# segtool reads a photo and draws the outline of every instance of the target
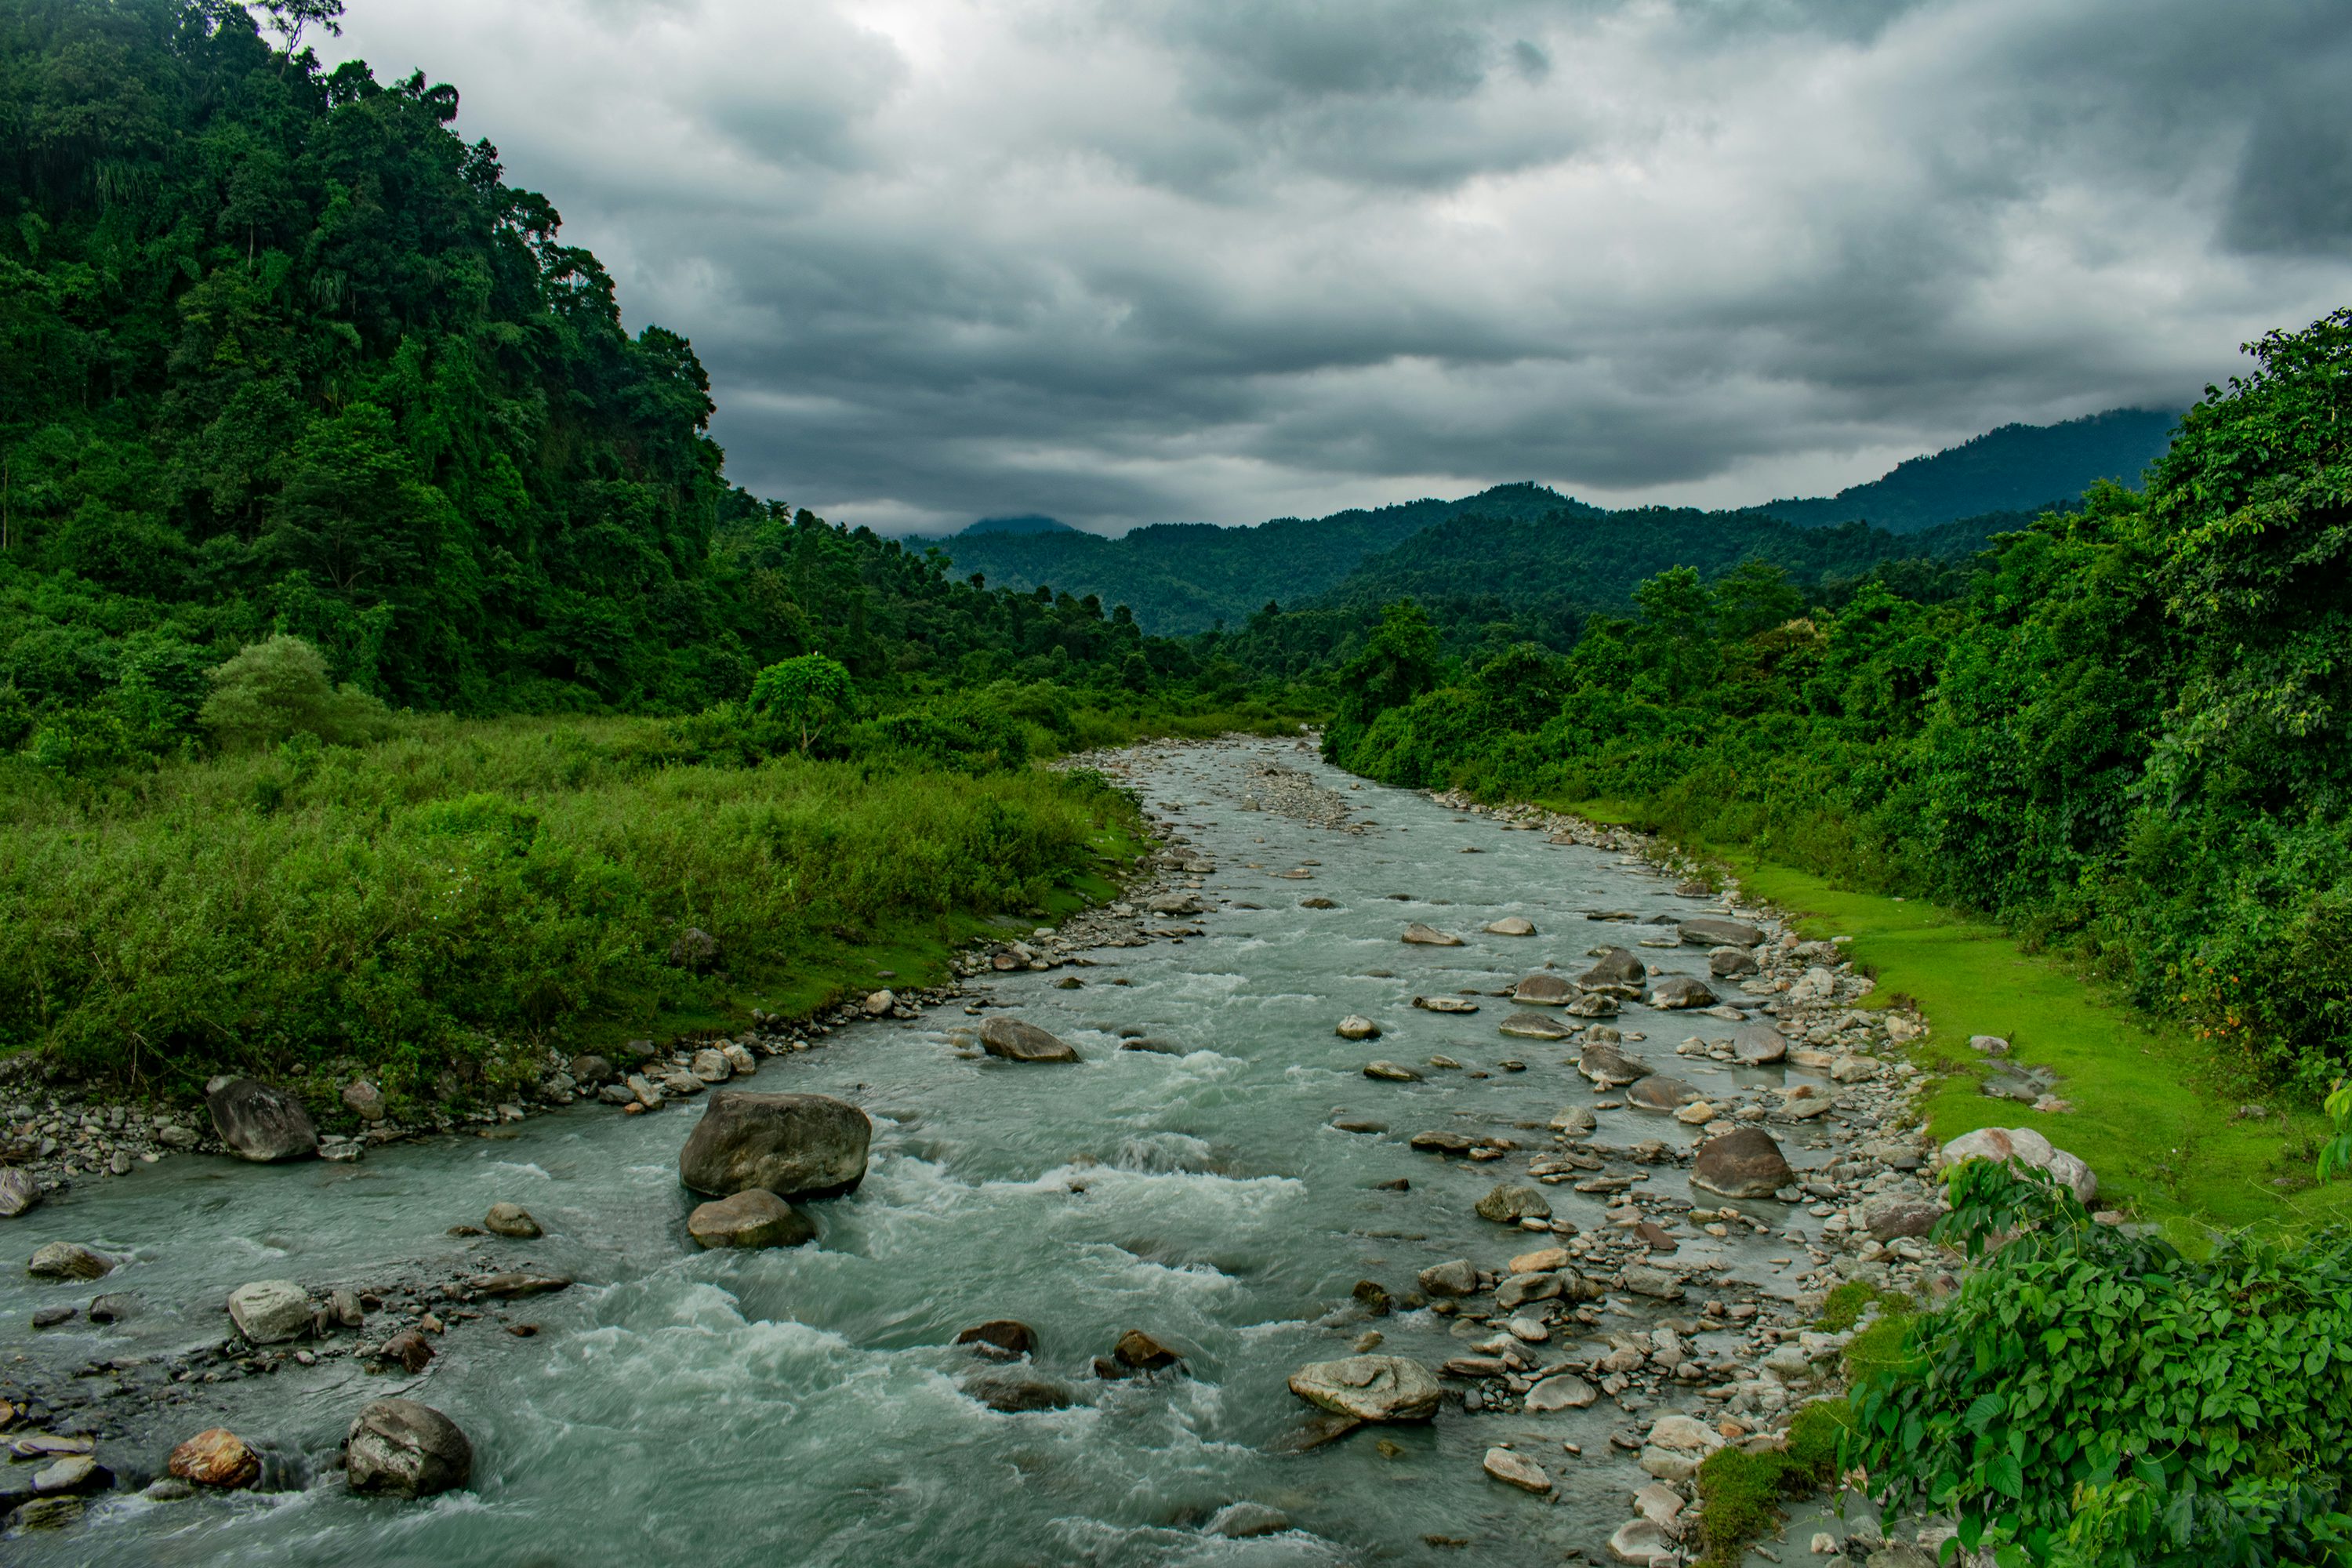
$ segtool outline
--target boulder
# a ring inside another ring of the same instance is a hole
[[[468,1485],[473,1458],[470,1444],[457,1426],[443,1414],[414,1401],[395,1398],[375,1401],[364,1407],[352,1424],[343,1447],[347,1481],[353,1491],[415,1500]]]
[[[1597,1115],[1588,1107],[1577,1106],[1564,1109],[1554,1116],[1548,1124],[1549,1130],[1571,1136],[1591,1134],[1597,1127]]]
[[[319,1142],[318,1133],[301,1103],[293,1095],[248,1078],[215,1079],[206,1092],[206,1103],[218,1138],[235,1155],[258,1163],[273,1163],[315,1155]]]
[[[1147,909],[1150,913],[1166,916],[1181,916],[1205,912],[1206,907],[1199,896],[1190,892],[1171,892],[1153,896],[1147,902]]]
[[[90,1493],[109,1489],[114,1481],[111,1472],[89,1453],[61,1455],[36,1471],[31,1479],[34,1493],[42,1496],[61,1496]]]
[[[467,1279],[467,1287],[477,1294],[500,1300],[516,1300],[567,1289],[572,1282],[569,1278],[514,1271],[472,1276]]]
[[[866,995],[861,1005],[862,1011],[869,1017],[881,1017],[888,1016],[898,1005],[898,999],[893,989],[886,987]]]
[[[0,1169],[0,1218],[12,1218],[23,1215],[40,1202],[41,1194],[37,1184],[29,1173],[15,1167]]]
[[[1465,1155],[1481,1145],[1478,1140],[1466,1133],[1450,1130],[1435,1130],[1414,1133],[1409,1140],[1409,1147],[1420,1152],[1451,1155]]]
[[[1162,1370],[1181,1363],[1183,1359],[1181,1353],[1162,1344],[1143,1331],[1131,1329],[1122,1332],[1114,1345],[1112,1360],[1120,1367],[1129,1371],[1149,1372]]]
[[[1627,1091],[1626,1100],[1629,1104],[1643,1109],[1662,1111],[1672,1111],[1698,1099],[1698,1091],[1685,1081],[1652,1074],[1634,1082]]]
[[[1489,923],[1483,928],[1486,933],[1509,937],[1528,937],[1536,934],[1536,928],[1530,921],[1519,916],[1507,916]]]
[[[1417,1070],[1391,1061],[1376,1060],[1366,1065],[1362,1069],[1364,1076],[1386,1081],[1402,1082],[1420,1081],[1423,1075]]]
[[[1411,1005],[1419,1009],[1444,1014],[1458,1015],[1474,1013],[1478,1010],[1477,1005],[1464,998],[1453,996],[1415,995]]]
[[[384,1119],[388,1110],[386,1098],[376,1085],[363,1079],[357,1079],[344,1086],[341,1092],[341,1099],[345,1108],[366,1122],[378,1122]]]
[[[1885,1194],[1871,1198],[1863,1205],[1863,1225],[1871,1236],[1882,1243],[1904,1237],[1923,1237],[1928,1235],[1942,1213],[1938,1205],[1923,1198],[1897,1194]]]
[[[227,1308],[236,1328],[249,1342],[257,1345],[279,1342],[299,1337],[310,1330],[314,1315],[307,1292],[296,1282],[286,1280],[264,1280],[240,1286],[228,1296]]]
[[[1973,1035],[1968,1040],[1969,1048],[1989,1056],[2005,1056],[2009,1052],[2010,1043],[2006,1037],[1988,1035]]]
[[[1638,994],[1648,980],[1646,967],[1637,954],[1627,949],[1617,947],[1611,949],[1577,980],[1578,984],[1589,990],[1622,989],[1628,994]]]
[[[1566,978],[1549,971],[1532,973],[1520,980],[1513,990],[1512,1000],[1524,1004],[1549,1006],[1563,1005],[1579,994]]]
[[[541,1237],[542,1231],[533,1217],[520,1205],[509,1202],[500,1202],[491,1205],[483,1223],[484,1228],[495,1235],[514,1239],[529,1239]]]
[[[1504,1279],[1496,1290],[1496,1300],[1498,1310],[1508,1311],[1532,1301],[1558,1299],[1570,1293],[1570,1288],[1576,1280],[1572,1271],[1566,1276],[1556,1270],[1516,1272]]]
[[[198,1433],[173,1448],[166,1466],[171,1476],[199,1486],[226,1489],[249,1488],[260,1476],[261,1465],[258,1454],[240,1437],[225,1428],[215,1427]]]
[[[1360,1355],[1306,1365],[1290,1375],[1287,1384],[1294,1394],[1320,1408],[1362,1422],[1426,1421],[1434,1415],[1444,1393],[1436,1376],[1419,1362],[1395,1355]]]
[[[1885,1064],[1874,1058],[1853,1052],[1843,1052],[1835,1057],[1830,1068],[1830,1075],[1833,1081],[1842,1084],[1868,1081],[1881,1076],[1885,1069]]]
[[[1574,1030],[1549,1016],[1525,1011],[1511,1014],[1497,1026],[1501,1034],[1517,1037],[1548,1040],[1569,1038]]]
[[[112,1259],[78,1243],[53,1242],[40,1246],[28,1260],[26,1272],[37,1278],[82,1281],[97,1279],[110,1272],[114,1266]]]
[[[1339,1021],[1335,1033],[1340,1037],[1351,1040],[1362,1040],[1379,1037],[1381,1032],[1373,1020],[1360,1015],[1349,1015]]]
[[[1690,1176],[1691,1185],[1728,1197],[1745,1199],[1769,1197],[1795,1179],[1777,1142],[1761,1128],[1745,1127],[1700,1144]]]
[[[1641,1565],[1644,1568],[1665,1562],[1680,1562],[1680,1554],[1660,1526],[1648,1519],[1633,1519],[1618,1527],[1609,1539],[1608,1545],[1611,1555],[1622,1563]]]
[[[583,1053],[571,1058],[568,1069],[576,1083],[584,1087],[593,1088],[614,1080],[616,1071],[614,1065],[608,1058],[597,1053]]]
[[[1616,1088],[1633,1083],[1651,1075],[1651,1069],[1608,1045],[1587,1045],[1580,1053],[1576,1067],[1578,1072],[1601,1088]]]
[[[1009,1414],[1033,1413],[1070,1407],[1078,1402],[1068,1387],[1059,1382],[1028,1370],[1009,1368],[975,1373],[963,1378],[959,1385],[962,1392],[993,1411]]]
[[[1834,1107],[1834,1098],[1829,1091],[1815,1084],[1801,1083],[1780,1089],[1780,1113],[1794,1120],[1807,1120],[1825,1114]]]
[[[1421,1270],[1416,1278],[1423,1291],[1431,1297],[1457,1298],[1474,1294],[1478,1288],[1477,1269],[1466,1259],[1453,1259]]]
[[[1759,1067],[1784,1060],[1788,1051],[1787,1040],[1776,1030],[1767,1026],[1749,1025],[1735,1029],[1729,1037],[1735,1061],[1743,1066]]]
[[[688,1216],[686,1226],[691,1238],[703,1248],[729,1247],[752,1249],[798,1246],[815,1238],[815,1228],[806,1217],[772,1192],[756,1186],[697,1206]]]
[[[1713,990],[1695,976],[1682,975],[1661,976],[1649,994],[1649,1005],[1663,1010],[1684,1010],[1715,1005],[1721,1000]]]
[[[1225,1539],[1255,1539],[1283,1532],[1292,1528],[1288,1517],[1279,1510],[1256,1502],[1244,1500],[1231,1503],[1216,1510],[1202,1527],[1203,1533]]]
[[[1624,1269],[1622,1276],[1623,1289],[1633,1293],[1667,1301],[1681,1300],[1685,1295],[1679,1278],[1651,1266],[1636,1265]]]
[[[707,1047],[695,1052],[691,1058],[689,1071],[694,1078],[705,1084],[725,1083],[733,1077],[734,1068],[724,1054],[717,1049]]]
[[[1568,1005],[1563,1011],[1573,1016],[1588,1018],[1603,1018],[1616,1016],[1620,1010],[1618,999],[1614,996],[1604,993],[1593,992],[1581,996]]]
[[[970,1346],[977,1352],[1011,1358],[1025,1357],[1034,1354],[1036,1345],[1035,1332],[1025,1323],[1013,1320],[993,1320],[959,1331],[953,1342],[960,1346]]]
[[[396,1364],[411,1374],[421,1373],[435,1357],[436,1352],[425,1335],[415,1329],[405,1329],[392,1336],[375,1352],[380,1360]]]
[[[1553,1480],[1538,1464],[1508,1448],[1496,1447],[1486,1449],[1482,1466],[1490,1477],[1525,1490],[1540,1495],[1549,1494],[1553,1489]]]
[[[1757,927],[1741,921],[1712,917],[1704,917],[1679,922],[1678,932],[1685,944],[1712,947],[1727,946],[1743,949],[1754,948],[1764,940],[1765,933]]]
[[[1499,1184],[1475,1203],[1475,1211],[1479,1217],[1496,1223],[1515,1223],[1523,1217],[1549,1218],[1552,1211],[1539,1189],[1523,1184]]]
[[[1531,1415],[1589,1407],[1598,1400],[1598,1391],[1582,1377],[1570,1373],[1559,1373],[1545,1379],[1530,1388],[1525,1398],[1525,1410]]]
[[[1436,930],[1423,923],[1412,922],[1406,927],[1402,939],[1405,943],[1450,947],[1464,945],[1462,939]]]
[[[835,1196],[856,1189],[866,1173],[872,1121],[861,1109],[825,1095],[719,1089],[709,1095],[704,1113],[681,1149],[679,1168],[682,1184],[694,1192],[722,1197],[757,1187],[786,1199]]]
[[[132,1292],[117,1291],[100,1294],[92,1299],[88,1309],[89,1321],[99,1325],[131,1321],[142,1314],[144,1308],[143,1299]]]
[[[1753,976],[1760,973],[1760,965],[1752,954],[1745,951],[1728,948],[1718,948],[1710,952],[1708,961],[1710,976],[1720,979],[1735,979]]]
[[[983,1049],[991,1056],[1016,1062],[1041,1063],[1067,1063],[1081,1060],[1076,1049],[1045,1029],[1013,1017],[1002,1015],[990,1017],[982,1026],[980,1037]]]

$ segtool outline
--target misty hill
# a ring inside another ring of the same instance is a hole
[[[982,519],[969,525],[953,537],[964,539],[991,534],[1027,535],[1077,532],[1075,528],[1054,518],[1039,514],[1023,514],[1012,516]]]
[[[1878,480],[1843,489],[1834,497],[1776,500],[1754,510],[1807,527],[1864,520],[1895,532],[1908,532],[1995,511],[2037,511],[2050,505],[2074,500],[2098,479],[2115,479],[2137,489],[2144,468],[2166,449],[2179,415],[2159,410],[2117,409],[2050,426],[2008,425],[1940,452],[1906,460]]]
[[[1204,522],[1148,525],[1115,540],[1075,531],[1031,533],[967,531],[943,542],[958,574],[982,573],[991,585],[1029,590],[1040,585],[1129,606],[1148,632],[1176,636],[1205,629],[1221,619],[1235,625],[1271,598],[1286,604],[1334,588],[1364,557],[1465,512],[1500,521],[1549,515],[1562,510],[1599,513],[1543,486],[1504,485],[1460,500],[1426,500],[1371,510],[1357,509],[1318,519],[1284,518],[1252,527],[1224,528]]]

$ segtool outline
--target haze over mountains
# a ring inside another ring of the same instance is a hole
[[[1948,450],[1907,460],[1880,479],[1827,497],[1779,500],[1723,512],[1686,508],[1598,509],[1534,483],[1503,485],[1455,500],[1431,500],[1231,529],[1205,523],[1158,523],[1110,539],[1034,515],[982,520],[942,542],[959,574],[982,573],[990,584],[1031,590],[1040,585],[1129,606],[1149,632],[1177,636],[1242,619],[1272,599],[1286,608],[1333,607],[1400,598],[1492,598],[1496,614],[1528,616],[1568,635],[1583,613],[1617,606],[1636,581],[1669,565],[1692,564],[1710,577],[1748,558],[1772,561],[1801,583],[1864,571],[1884,561],[1960,558],[2046,507],[2073,500],[2101,479],[2133,483],[2165,447],[2178,415],[2158,410],[2119,409],[2052,426],[2007,425]]]

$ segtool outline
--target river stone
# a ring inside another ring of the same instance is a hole
[[[1290,1375],[1287,1385],[1295,1394],[1321,1408],[1362,1421],[1381,1422],[1425,1420],[1434,1416],[1444,1393],[1436,1376],[1419,1362],[1395,1355],[1360,1355],[1306,1365]]]
[[[1520,980],[1513,990],[1512,1000],[1524,1004],[1550,1006],[1562,1005],[1579,994],[1566,979],[1551,972],[1537,972]]]
[[[289,1280],[267,1280],[248,1283],[235,1289],[226,1300],[229,1312],[236,1328],[249,1342],[258,1346],[295,1339],[310,1329],[313,1316],[310,1299],[300,1285]]]
[[[696,1079],[706,1084],[716,1084],[727,1081],[733,1076],[733,1068],[722,1052],[707,1047],[694,1053],[688,1069]]]
[[[573,1282],[566,1277],[511,1271],[468,1277],[467,1287],[477,1294],[501,1300],[516,1300],[563,1290]]]
[[[340,1097],[345,1108],[366,1122],[383,1121],[387,1112],[386,1098],[376,1085],[365,1079],[355,1079],[342,1088]]]
[[[290,1094],[249,1078],[215,1079],[206,1092],[206,1103],[218,1138],[235,1155],[257,1163],[273,1163],[314,1155],[318,1150],[319,1135],[299,1100]]]
[[[1530,1274],[1547,1272],[1568,1268],[1572,1260],[1570,1253],[1564,1247],[1551,1246],[1517,1255],[1510,1259],[1508,1267],[1512,1274]]]
[[[1597,1114],[1588,1107],[1577,1106],[1564,1109],[1551,1119],[1549,1124],[1549,1130],[1571,1136],[1590,1134],[1597,1129]]]
[[[1834,1082],[1843,1084],[1871,1080],[1882,1075],[1885,1065],[1877,1059],[1859,1053],[1844,1052],[1834,1057],[1830,1068],[1830,1075]]]
[[[1496,1289],[1496,1301],[1498,1310],[1508,1311],[1532,1301],[1559,1299],[1567,1293],[1574,1276],[1565,1278],[1557,1271],[1516,1272],[1505,1279]]]
[[[1690,1178],[1692,1185],[1727,1197],[1746,1199],[1769,1197],[1795,1179],[1777,1142],[1761,1128],[1745,1127],[1699,1145]]]
[[[959,1331],[953,1342],[960,1346],[969,1346],[979,1353],[1013,1358],[1030,1356],[1035,1351],[1036,1336],[1029,1325],[1015,1320],[992,1320]]]
[[[1824,1115],[1833,1107],[1834,1100],[1831,1093],[1818,1085],[1801,1083],[1780,1089],[1780,1112],[1792,1119],[1806,1120]]]
[[[36,1471],[31,1479],[35,1494],[44,1496],[69,1495],[107,1489],[112,1483],[112,1474],[88,1453],[60,1456]]]
[[[140,1316],[143,1310],[143,1300],[134,1292],[116,1291],[98,1295],[90,1301],[88,1310],[89,1319],[92,1323],[108,1324],[130,1321]]]
[[[1181,1353],[1164,1345],[1141,1331],[1130,1329],[1121,1333],[1115,1344],[1111,1357],[1119,1366],[1133,1371],[1150,1372],[1175,1366],[1184,1360]]]
[[[1339,1021],[1335,1033],[1340,1037],[1350,1040],[1361,1040],[1380,1037],[1381,1031],[1372,1020],[1360,1015],[1349,1015]]]
[[[1882,1243],[1904,1237],[1923,1237],[1928,1235],[1942,1213],[1937,1203],[1899,1194],[1885,1194],[1871,1198],[1863,1205],[1863,1224],[1872,1237]]]
[[[1760,973],[1760,965],[1753,955],[1746,951],[1731,948],[1717,948],[1710,952],[1708,961],[1710,976],[1720,979],[1734,979],[1753,976]]]
[[[1759,1067],[1780,1061],[1786,1058],[1788,1047],[1785,1037],[1770,1027],[1750,1025],[1735,1029],[1730,1035],[1731,1047],[1735,1060],[1742,1066]]]
[[[842,1100],[823,1095],[718,1089],[711,1092],[703,1115],[682,1147],[679,1162],[681,1181],[689,1190],[719,1198],[757,1187],[786,1199],[829,1197],[855,1190],[866,1173],[872,1123],[865,1111]]]
[[[1414,1133],[1409,1140],[1409,1146],[1416,1151],[1444,1154],[1462,1155],[1479,1146],[1479,1141],[1465,1133],[1450,1130],[1437,1130]]]
[[[1538,1464],[1509,1449],[1496,1447],[1488,1448],[1484,1456],[1483,1466],[1487,1474],[1496,1479],[1538,1495],[1549,1494],[1553,1489],[1553,1480]]]
[[[625,1080],[625,1088],[631,1099],[647,1110],[658,1110],[666,1101],[666,1095],[650,1079],[642,1074],[629,1074]]]
[[[686,1226],[692,1239],[703,1248],[735,1247],[751,1249],[798,1246],[815,1238],[814,1224],[783,1200],[764,1188],[748,1188],[732,1195],[699,1205],[689,1215]]]
[[[1649,995],[1649,1005],[1663,1010],[1682,1010],[1716,1005],[1719,999],[1716,993],[1703,982],[1693,976],[1684,975],[1661,976]]]
[[[1646,1110],[1670,1111],[1698,1099],[1698,1090],[1684,1081],[1667,1077],[1653,1075],[1641,1078],[1627,1090],[1626,1099],[1629,1104]]]
[[[1678,1279],[1664,1270],[1647,1266],[1635,1265],[1622,1271],[1623,1289],[1633,1293],[1664,1300],[1681,1300],[1685,1295]]]
[[[1420,1081],[1423,1075],[1417,1070],[1391,1061],[1376,1060],[1363,1067],[1363,1074],[1367,1077],[1386,1081],[1403,1082]]]
[[[976,1373],[964,1377],[959,1385],[964,1394],[994,1411],[1009,1414],[1031,1413],[1067,1408],[1078,1402],[1065,1384],[1026,1369],[1003,1369]]]
[[[597,1087],[613,1080],[616,1072],[615,1065],[607,1058],[598,1053],[583,1053],[572,1058],[568,1066],[569,1072],[577,1084],[586,1087]]]
[[[25,1213],[40,1203],[41,1194],[37,1184],[29,1173],[18,1168],[11,1167],[0,1170],[0,1218],[14,1218]]]
[[[1525,1396],[1525,1410],[1531,1415],[1589,1407],[1598,1400],[1598,1391],[1582,1377],[1570,1373],[1560,1373],[1545,1379],[1533,1386]]]
[[[1603,1018],[1616,1016],[1620,1011],[1619,1001],[1613,996],[1604,993],[1594,992],[1585,994],[1568,1004],[1564,1011],[1570,1016],[1585,1018]]]
[[[1147,901],[1147,910],[1152,913],[1166,916],[1190,915],[1205,912],[1205,906],[1199,895],[1190,892],[1171,892],[1155,895]]]
[[[1486,933],[1509,937],[1528,937],[1536,934],[1536,929],[1530,921],[1519,916],[1507,916],[1489,923],[1483,928]]]
[[[1299,900],[1298,907],[1314,910],[1329,910],[1337,907],[1335,900],[1323,896],[1313,896]]]
[[[35,1277],[65,1280],[94,1280],[110,1273],[115,1265],[112,1259],[79,1244],[53,1241],[39,1247],[27,1261],[27,1272]]]
[[[1452,947],[1464,945],[1462,939],[1436,930],[1423,923],[1412,922],[1406,927],[1402,941],[1412,944]]]
[[[1608,1549],[1618,1562],[1649,1568],[1664,1561],[1680,1561],[1680,1556],[1660,1526],[1648,1519],[1635,1519],[1623,1523],[1610,1536]]]
[[[423,1333],[414,1328],[403,1330],[390,1337],[374,1353],[380,1360],[394,1363],[411,1374],[421,1373],[435,1357],[435,1350]]]
[[[1478,1010],[1477,1005],[1464,998],[1447,996],[1415,995],[1411,1003],[1416,1008],[1442,1014],[1457,1015],[1475,1013]]]
[[[1753,948],[1764,940],[1765,933],[1758,928],[1745,922],[1712,917],[1704,917],[1680,921],[1678,931],[1684,943],[1710,947],[1727,946],[1744,949]]]
[[[981,1028],[981,1042],[988,1055],[1013,1061],[1036,1063],[1069,1063],[1081,1059],[1074,1047],[1045,1029],[1013,1017],[1000,1015],[989,1018]]]
[[[1616,1088],[1633,1083],[1651,1075],[1651,1069],[1607,1045],[1587,1045],[1580,1053],[1575,1068],[1578,1072],[1601,1088]]]
[[[408,1399],[376,1400],[363,1408],[352,1425],[345,1443],[344,1464],[349,1486],[355,1491],[415,1499],[465,1487],[470,1480],[473,1458],[470,1444],[457,1425],[440,1412]]]
[[[1475,1211],[1479,1217],[1496,1223],[1515,1223],[1523,1217],[1549,1218],[1552,1211],[1540,1191],[1531,1186],[1508,1183],[1498,1184],[1475,1203]]]
[[[520,1205],[509,1202],[500,1202],[491,1205],[484,1221],[484,1228],[498,1236],[517,1239],[529,1239],[541,1237],[542,1231],[533,1217]]]
[[[1453,1259],[1420,1270],[1417,1279],[1423,1292],[1433,1297],[1457,1298],[1474,1294],[1478,1288],[1477,1272],[1468,1259]]]
[[[204,1487],[229,1489],[249,1487],[260,1477],[260,1456],[236,1434],[217,1426],[199,1433],[173,1448],[166,1468],[172,1477]]]
[[[1516,1037],[1547,1040],[1567,1039],[1574,1031],[1548,1016],[1522,1010],[1509,1016],[1498,1026],[1500,1033]]]
[[[2087,1205],[2096,1198],[2098,1190],[2097,1179],[2085,1161],[2065,1150],[2053,1150],[2048,1169],[2053,1176],[2071,1190],[2078,1201]]]
[[[1277,1510],[1255,1502],[1244,1500],[1228,1504],[1213,1514],[1202,1528],[1204,1533],[1226,1539],[1255,1539],[1285,1531],[1291,1528],[1288,1517]]]
[[[1647,969],[1640,957],[1630,950],[1621,947],[1610,948],[1594,964],[1577,979],[1578,984],[1588,989],[1607,988],[1622,988],[1636,994],[1647,982]]]

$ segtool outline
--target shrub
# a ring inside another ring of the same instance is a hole
[[[2343,1510],[2352,1455],[2352,1391],[2342,1364],[2352,1356],[2352,1237],[2332,1230],[2294,1246],[2229,1237],[2200,1262],[2158,1238],[2103,1226],[2047,1174],[1978,1161],[1953,1174],[1953,1209],[1935,1233],[1981,1258],[1950,1304],[1912,1320],[1900,1346],[1856,1379],[1853,1434],[1844,1462],[1862,1462],[1885,1505],[1949,1513],[1966,1550],[1990,1545],[2002,1568],[2197,1568],[2352,1562],[2352,1519]]]
[[[349,683],[338,688],[330,680],[324,658],[311,644],[282,634],[247,647],[211,672],[212,692],[199,713],[199,721],[223,749],[240,750],[275,743],[300,731],[331,744],[349,744],[373,738],[386,727],[389,716],[381,701]]]
[[[821,732],[848,711],[855,692],[848,671],[838,661],[821,654],[807,654],[766,667],[754,679],[751,706],[759,714],[780,723],[797,735],[798,749],[805,752]]]

